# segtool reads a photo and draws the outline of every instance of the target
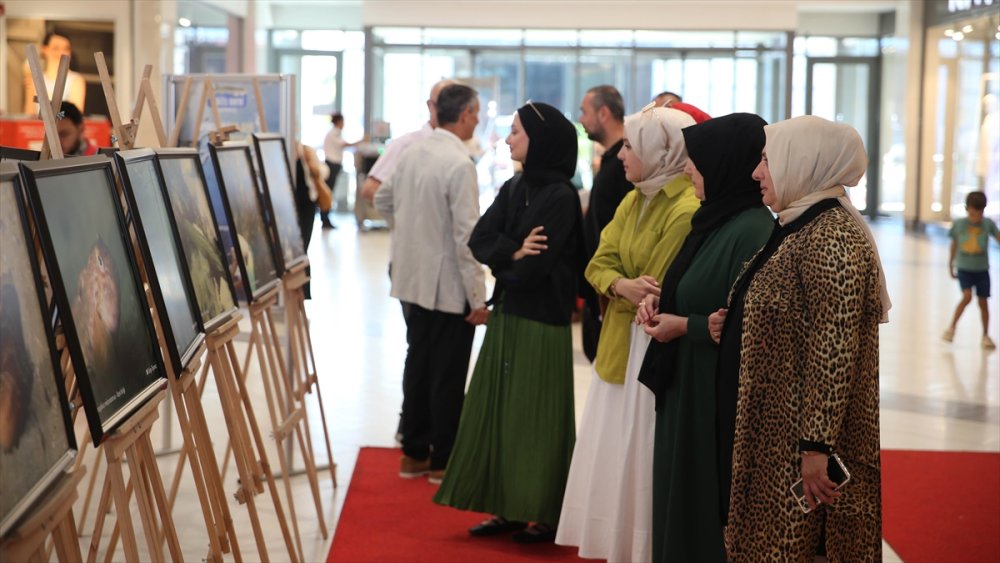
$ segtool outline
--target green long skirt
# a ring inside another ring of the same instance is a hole
[[[455,508],[493,514],[512,520],[557,525],[575,440],[573,369],[570,327],[549,325],[494,311],[489,319],[484,340],[465,401],[454,446],[442,484],[433,501]]]

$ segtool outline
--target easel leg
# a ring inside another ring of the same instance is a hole
[[[147,465],[148,471],[148,477],[152,486],[152,495],[158,509],[160,520],[163,524],[162,530],[167,542],[168,550],[173,561],[182,561],[183,559],[179,541],[170,511],[168,509],[162,479],[156,465],[156,459],[148,432],[139,443],[138,448],[144,455],[147,464],[152,464],[152,468]]]
[[[163,563],[162,543],[156,523],[151,520],[152,510],[152,505],[149,493],[147,478],[143,464],[147,463],[142,454],[134,444],[128,448],[126,459],[130,470],[131,479],[134,486],[135,494],[139,508],[140,519],[145,535],[149,557],[153,563]],[[131,521],[127,512],[119,512],[117,520],[121,527],[123,520]]]
[[[111,491],[110,472],[106,472],[101,495],[97,507],[97,513],[95,517],[95,528],[93,532],[90,548],[87,558],[87,563],[95,563],[105,520],[110,507],[111,497]]]
[[[249,399],[243,375],[234,373],[232,379],[239,385],[239,396],[242,400],[248,419],[252,420],[251,429],[254,441],[258,449],[261,462],[261,470],[266,477],[269,489],[282,533],[291,561],[295,563],[301,560],[294,547],[273,475],[268,462],[264,443],[256,423],[257,418],[254,414],[253,407]],[[234,367],[239,365],[234,345],[231,341],[225,345],[230,359],[230,365]]]
[[[107,459],[111,492],[115,502],[117,515],[116,522],[122,533],[126,561],[139,561],[139,556],[134,529],[131,520],[128,499],[125,493],[125,484],[120,459],[112,459]]]

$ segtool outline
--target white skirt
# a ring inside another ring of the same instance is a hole
[[[647,562],[651,560],[652,473],[655,415],[655,401],[652,392],[636,380],[650,339],[640,327],[633,324],[631,330],[630,349],[624,385],[611,384],[601,379],[595,370],[582,417],[567,483],[556,539],[556,544],[579,546],[579,557],[605,559],[612,562]]]

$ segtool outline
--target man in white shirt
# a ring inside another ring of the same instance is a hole
[[[479,102],[474,89],[454,83],[441,89],[436,103],[438,126],[428,138],[417,141],[404,153],[391,177],[375,193],[374,204],[394,229],[390,250],[392,290],[391,295],[402,302],[406,319],[408,351],[403,374],[403,409],[401,426],[403,453],[399,475],[408,479],[430,473],[431,482],[439,483],[451,452],[460,418],[475,326],[487,322],[485,274],[466,244],[479,216],[477,173],[463,142],[471,138],[478,123]]]
[[[397,166],[401,156],[408,147],[417,141],[429,137],[438,124],[436,104],[440,91],[448,85],[457,84],[457,81],[450,79],[443,79],[434,85],[426,102],[430,116],[429,120],[421,129],[413,131],[393,140],[371,168],[362,187],[362,197],[371,202],[380,185],[389,178]]]
[[[333,194],[338,176],[342,169],[343,153],[346,147],[353,146],[357,143],[347,143],[343,136],[344,117],[340,112],[336,112],[331,115],[331,128],[324,140],[323,148],[325,161],[329,169],[329,175],[325,181]],[[329,217],[331,209],[321,213],[322,227],[328,229],[335,228]]]

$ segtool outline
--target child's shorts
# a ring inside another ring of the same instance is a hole
[[[976,290],[976,296],[980,298],[986,298],[990,297],[990,278],[989,271],[971,272],[958,269],[957,276],[960,286],[963,291],[968,290],[974,286]]]

